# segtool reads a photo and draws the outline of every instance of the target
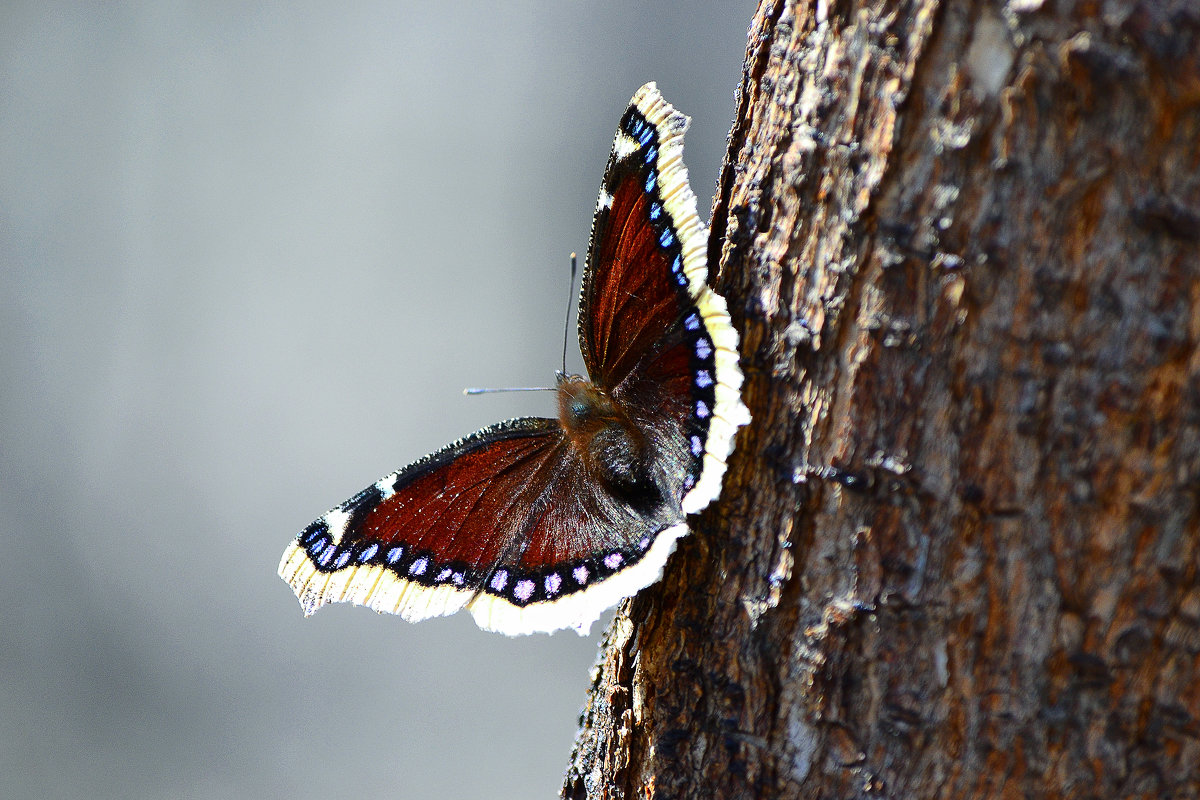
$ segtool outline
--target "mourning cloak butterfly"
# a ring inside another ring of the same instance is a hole
[[[583,634],[605,609],[656,581],[678,538],[687,532],[685,518],[717,498],[737,427],[750,421],[741,398],[737,343],[724,300],[707,286],[706,235],[682,161],[682,138],[689,120],[664,101],[653,82],[638,90],[620,121],[598,199],[580,299],[579,334],[588,377],[557,375],[558,419],[520,418],[487,427],[377,481],[305,528],[283,555],[278,574],[293,587],[307,615],[328,602],[352,602],[413,621],[469,609],[480,627],[512,635],[574,627]]]

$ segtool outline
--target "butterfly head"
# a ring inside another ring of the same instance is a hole
[[[619,423],[619,413],[609,397],[585,377],[559,372],[556,377],[560,424],[574,438],[594,432],[597,427],[610,423]]]

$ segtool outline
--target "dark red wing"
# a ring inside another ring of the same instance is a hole
[[[608,606],[656,578],[678,532],[657,536],[675,520],[662,518],[663,508],[639,509],[618,501],[591,475],[555,420],[525,418],[489,427],[378,481],[308,526],[285,553],[279,569],[310,614],[326,602],[352,602],[400,615],[413,621],[469,608],[483,627],[512,634],[588,625]]]
[[[598,200],[580,303],[580,343],[591,380],[613,397],[655,444],[664,465],[675,477],[676,499],[683,512],[694,513],[716,497],[736,427],[749,420],[739,393],[742,376],[737,364],[737,335],[730,323],[724,300],[707,286],[707,232],[700,220],[682,161],[682,139],[688,119],[666,103],[651,83],[637,93],[620,122]]]

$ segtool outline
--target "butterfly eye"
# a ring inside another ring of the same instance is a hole
[[[560,377],[558,388],[559,420],[568,431],[575,431],[605,416],[605,410],[609,405],[601,392],[587,380],[578,376]]]
[[[591,408],[589,404],[579,400],[570,402],[568,409],[572,420],[575,424],[580,424],[587,420],[591,412]]]

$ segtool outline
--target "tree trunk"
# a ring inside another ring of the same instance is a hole
[[[740,333],[751,426],[740,433],[720,504],[699,518],[658,584],[625,604],[609,630],[562,794],[567,798],[1052,797],[1200,797],[1200,45],[1200,5],[1194,2],[918,2],[764,2],[753,21],[734,129],[714,208],[710,257]]]

